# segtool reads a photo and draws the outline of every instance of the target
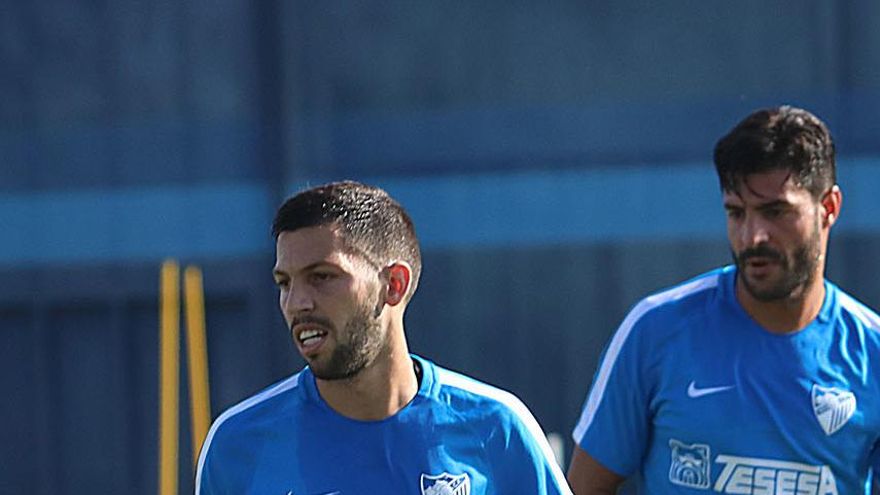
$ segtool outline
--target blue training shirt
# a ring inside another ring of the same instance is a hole
[[[880,469],[880,316],[825,280],[826,295],[818,317],[803,330],[785,335],[771,334],[749,317],[735,297],[736,268],[729,265],[642,300],[628,314],[607,346],[573,437],[577,444],[604,466],[621,475],[632,476],[636,493],[667,494],[713,492],[737,494],[869,494],[871,473]]]
[[[442,368],[422,358],[413,356],[421,366],[422,378],[416,397],[395,415],[380,421],[359,421],[342,416],[329,407],[319,395],[314,376],[308,367],[224,412],[213,424],[202,447],[196,478],[196,495],[241,494],[281,495],[380,494],[456,495],[510,494],[571,494],[542,430],[527,408],[514,395]]]

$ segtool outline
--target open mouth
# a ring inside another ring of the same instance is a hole
[[[314,350],[322,344],[329,332],[319,329],[311,328],[302,331],[297,334],[297,340],[303,350],[308,351]]]

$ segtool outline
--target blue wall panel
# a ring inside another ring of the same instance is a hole
[[[0,194],[0,226],[6,233],[9,242],[0,244],[0,265],[129,261],[133,262],[152,261],[168,256],[240,257],[262,252],[271,247],[270,223],[274,208],[266,187],[259,184],[232,183],[227,184],[149,188],[113,189],[33,193]]]
[[[38,361],[34,358],[40,351],[36,348],[32,329],[33,325],[33,315],[23,308],[7,307],[0,307],[0,349],[4,361],[8,363],[0,374],[0,387],[4,391],[3,422],[6,426],[0,428],[0,443],[4,446],[0,451],[0,465],[4,466],[3,473],[0,477],[0,493],[30,493],[37,478],[43,475],[39,467],[39,451],[33,447],[33,442],[38,436],[34,413],[39,407],[35,400],[34,387],[38,373]]]
[[[124,492],[128,483],[128,470],[134,468],[127,462],[129,444],[126,428],[127,419],[122,413],[119,399],[126,396],[131,389],[125,381],[125,365],[121,351],[125,335],[113,321],[113,313],[105,307],[79,304],[74,307],[57,308],[51,311],[48,323],[52,332],[51,369],[53,396],[52,410],[64,413],[55,416],[52,448],[57,469],[55,476],[55,489],[65,493]]]
[[[412,213],[423,247],[430,249],[580,244],[661,240],[720,239],[725,233],[717,179],[710,164],[701,162],[501,173],[433,176],[406,178],[394,176],[353,177],[385,188]],[[227,259],[265,254],[272,250],[270,226],[277,200],[270,185],[239,183],[57,192],[0,194],[0,226],[6,233],[8,242],[0,244],[0,265],[131,262],[157,261],[168,256]],[[876,215],[874,191],[880,188],[880,163],[874,158],[842,158],[839,164],[839,181],[844,191],[844,212],[834,232],[871,234],[880,231],[880,216]],[[326,177],[289,186],[291,193],[309,184],[352,176]]]

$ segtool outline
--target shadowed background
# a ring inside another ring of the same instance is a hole
[[[143,2],[8,2],[0,16],[0,381],[6,396],[0,411],[0,493],[157,493],[158,459],[158,266],[166,256],[202,266],[205,279],[213,415],[301,367],[276,306],[270,224],[276,205],[303,186],[348,177],[385,187],[412,213],[424,248],[424,276],[406,318],[412,351],[517,393],[547,430],[569,439],[605,341],[638,297],[729,261],[711,151],[717,138],[754,108],[787,103],[805,107],[826,120],[836,138],[844,205],[830,248],[829,277],[876,309],[880,304],[880,217],[874,195],[880,184],[880,4],[875,2],[685,1],[663,6],[636,1],[535,3],[531,2],[278,2],[158,0]],[[188,423],[181,419],[181,493],[192,490]]]

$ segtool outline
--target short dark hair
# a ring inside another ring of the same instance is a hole
[[[317,226],[332,226],[338,229],[347,247],[379,269],[394,261],[406,261],[412,267],[411,286],[407,298],[411,297],[417,286],[421,270],[421,258],[419,245],[411,218],[400,204],[382,189],[353,181],[342,181],[329,183],[307,189],[286,200],[278,209],[272,225],[272,234],[276,240],[282,232]]]
[[[732,192],[737,190],[745,177],[752,174],[781,169],[790,171],[797,184],[809,191],[816,200],[836,183],[835,148],[831,135],[827,127],[819,118],[805,110],[789,106],[757,110],[744,119],[717,142],[714,152],[714,161],[722,190]]]

